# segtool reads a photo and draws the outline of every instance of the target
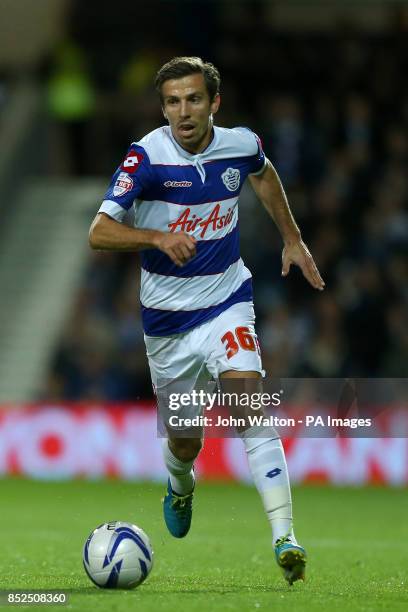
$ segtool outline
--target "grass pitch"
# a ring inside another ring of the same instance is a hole
[[[1,481],[1,556],[0,589],[59,589],[67,591],[70,603],[65,606],[35,606],[36,610],[55,609],[113,611],[136,611],[286,610],[307,612],[311,610],[408,610],[407,570],[408,562],[408,493],[406,489],[367,488],[361,489],[318,487],[293,488],[297,536],[308,552],[307,582],[287,587],[273,558],[269,529],[256,490],[242,485],[199,483],[196,491],[192,531],[184,540],[176,540],[168,534],[162,520],[160,500],[164,493],[164,486],[150,483],[92,482],[47,483],[15,479]],[[145,583],[134,591],[104,591],[92,585],[82,567],[82,546],[90,531],[99,524],[110,520],[123,520],[139,524],[150,536],[155,554],[153,571]]]

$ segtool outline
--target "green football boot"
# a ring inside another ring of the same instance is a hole
[[[307,559],[307,555],[305,549],[299,545],[293,543],[288,535],[282,537],[277,540],[274,547],[276,560],[281,569],[286,580],[291,585],[298,580],[305,580],[305,567]]]

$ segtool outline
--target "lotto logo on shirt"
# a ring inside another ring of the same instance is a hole
[[[143,154],[137,153],[134,151],[130,151],[123,162],[121,168],[123,170],[130,174],[136,171],[140,165],[144,157]]]
[[[122,196],[131,190],[133,186],[133,181],[131,177],[125,172],[121,172],[117,178],[116,182],[113,189],[113,195],[118,197]]]

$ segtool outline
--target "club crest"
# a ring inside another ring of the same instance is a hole
[[[229,167],[225,171],[221,176],[224,184],[229,191],[235,191],[239,188],[240,184],[240,170]]]

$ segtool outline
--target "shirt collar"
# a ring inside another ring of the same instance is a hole
[[[204,158],[215,149],[217,140],[218,140],[217,133],[214,125],[212,128],[212,139],[204,150],[199,153],[195,154],[191,153],[186,150],[178,143],[173,134],[170,126],[167,126],[169,135],[173,143],[180,155],[187,159],[192,160],[199,158]]]

